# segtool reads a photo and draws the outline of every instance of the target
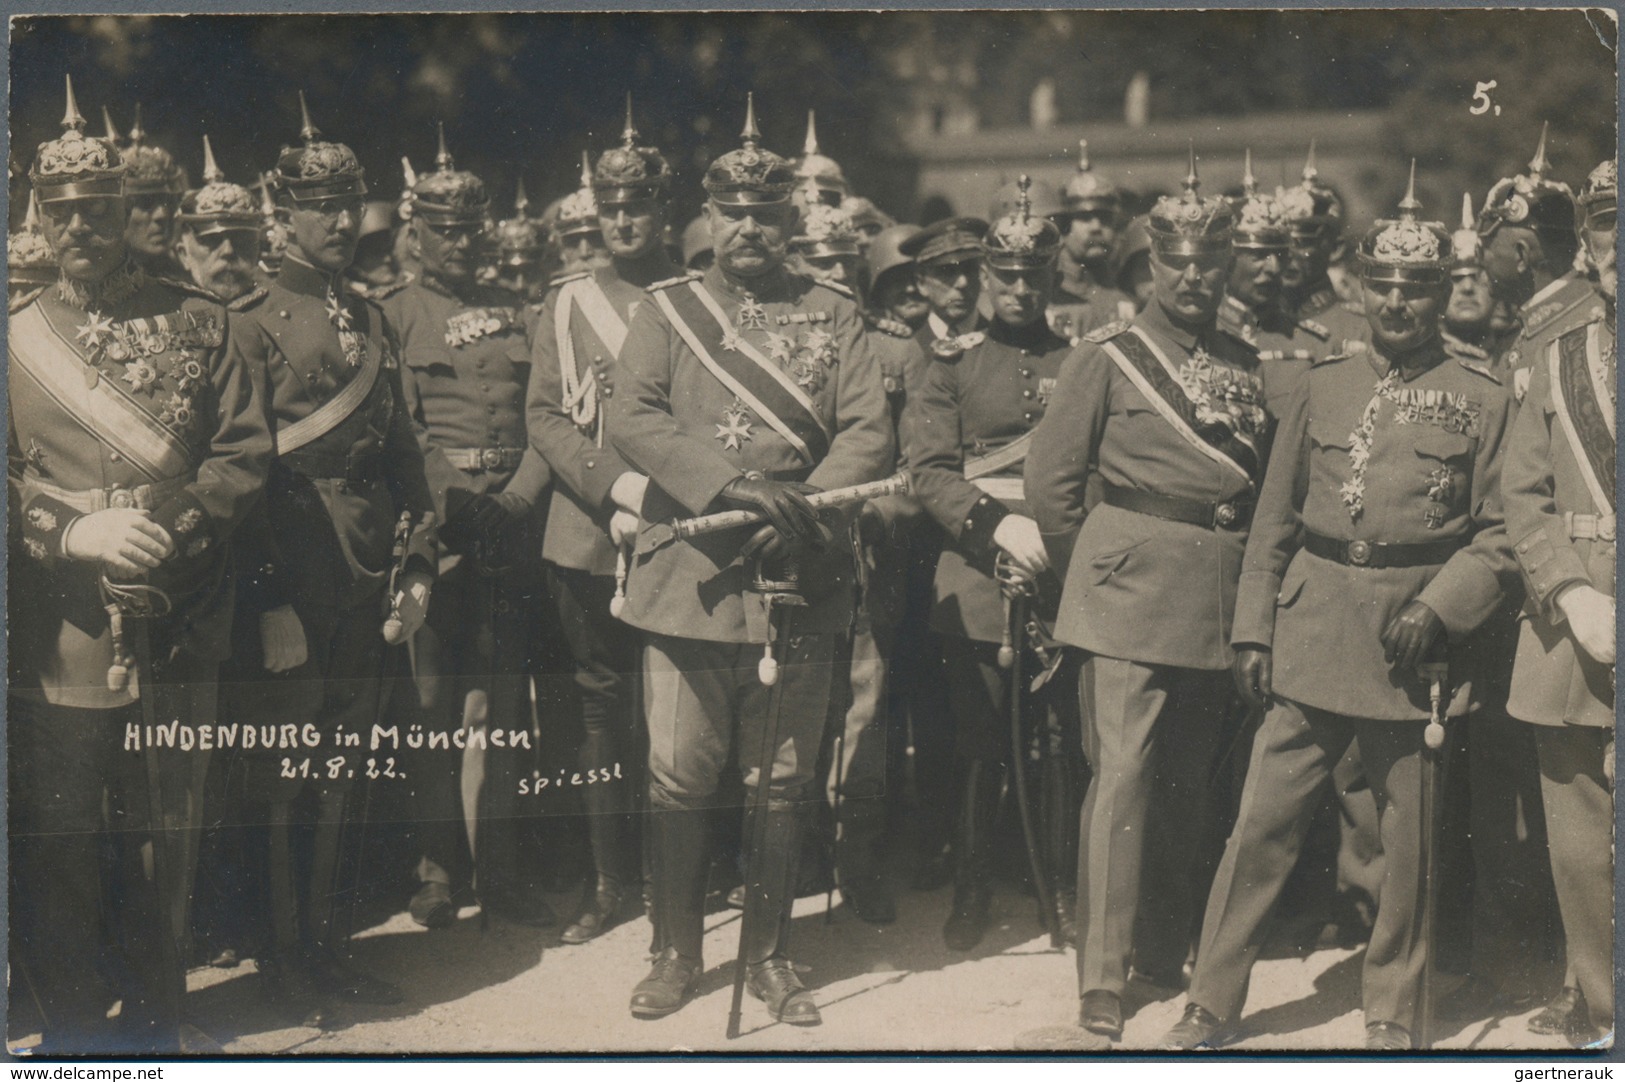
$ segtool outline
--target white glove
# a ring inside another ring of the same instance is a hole
[[[302,623],[291,605],[284,605],[261,614],[259,618],[264,667],[269,671],[277,673],[288,671],[305,663],[308,656],[308,646]]]
[[[1557,606],[1562,611],[1582,649],[1595,660],[1606,665],[1614,664],[1616,651],[1615,632],[1615,600],[1588,585],[1578,585],[1564,591],[1557,599]]]
[[[993,541],[1009,556],[1012,567],[1025,580],[1030,581],[1049,568],[1049,560],[1038,526],[1034,520],[1025,516],[1011,514],[1005,516],[998,524],[993,533]]]
[[[410,639],[424,623],[433,582],[424,572],[413,572],[404,576],[391,602],[391,614],[383,623],[383,637],[390,645],[397,645]]]

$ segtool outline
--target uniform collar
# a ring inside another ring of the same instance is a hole
[[[758,300],[786,300],[789,294],[789,276],[782,265],[758,277],[736,285],[718,266],[714,264],[704,272],[704,285],[715,294],[735,301],[742,300],[747,294]]]
[[[1535,292],[1523,306],[1524,312],[1532,311],[1540,304],[1550,299],[1566,286],[1569,280],[1565,275],[1555,278],[1545,286]]]
[[[1007,345],[1036,352],[1042,352],[1055,344],[1065,344],[1050,329],[1046,320],[1042,317],[1023,327],[1014,327],[997,319],[992,320],[985,331],[989,338]]]
[[[1210,338],[1214,329],[1213,320],[1200,327],[1188,327],[1176,322],[1170,318],[1160,299],[1153,297],[1139,316],[1138,321],[1140,325],[1164,338],[1171,340],[1182,349],[1189,351]]]
[[[313,297],[324,298],[341,290],[338,277],[321,270],[289,253],[285,253],[276,279],[279,285],[292,292]]]
[[[980,321],[979,313],[975,309],[957,326],[951,326],[933,310],[928,314],[926,326],[928,326],[933,337],[938,339],[949,338],[975,330],[978,326]]]
[[[1408,370],[1400,368],[1373,343],[1367,351],[1368,360],[1379,376],[1385,376],[1394,371],[1398,371],[1401,380],[1407,382],[1415,380],[1436,368],[1448,358],[1449,354],[1443,333],[1437,335],[1414,355],[1415,362]]]
[[[653,252],[638,259],[616,260],[608,267],[598,269],[594,273],[595,278],[602,280],[615,280],[641,287],[676,276],[682,271],[658,246]]]

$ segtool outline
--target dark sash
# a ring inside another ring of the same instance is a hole
[[[748,342],[725,329],[699,282],[690,282],[652,292],[678,334],[706,367],[724,386],[796,449],[810,466],[821,462],[828,453],[831,438],[819,409],[782,369]]]
[[[1254,483],[1260,470],[1259,456],[1254,446],[1227,425],[1220,423],[1204,423],[1198,420],[1195,407],[1172,370],[1171,365],[1136,328],[1115,336],[1101,344],[1119,368],[1184,439],[1208,457],[1241,473],[1246,480]]]
[[[1616,436],[1611,423],[1611,409],[1600,400],[1591,365],[1592,357],[1600,357],[1602,325],[1596,322],[1562,336],[1552,345],[1551,370],[1553,406],[1598,510],[1613,514],[1616,477]]]

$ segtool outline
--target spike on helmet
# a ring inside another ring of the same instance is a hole
[[[1034,269],[1052,265],[1057,259],[1062,240],[1059,228],[1047,217],[1035,212],[1031,196],[1032,182],[1030,177],[1024,174],[1018,178],[1016,204],[1010,212],[992,222],[982,240],[982,254],[988,266],[1001,269]]]
[[[126,167],[118,150],[109,141],[84,135],[85,120],[79,111],[70,76],[66,78],[66,108],[62,123],[63,131],[59,137],[39,145],[29,176],[40,203],[87,198],[117,197],[122,196]]]
[[[443,123],[437,129],[436,170],[419,176],[411,189],[413,216],[432,226],[471,225],[483,222],[489,211],[490,199],[483,181],[473,173],[457,169],[446,143]]]
[[[203,138],[204,153],[203,184],[200,188],[187,192],[182,199],[180,218],[183,227],[199,236],[239,230],[256,231],[260,228],[260,213],[254,195],[243,186],[228,182],[215,159],[209,138],[206,134]]]
[[[639,134],[634,124],[631,93],[627,93],[626,112],[621,145],[608,149],[600,155],[591,174],[590,184],[597,202],[629,202],[662,197],[669,188],[672,174],[669,164],[657,147],[639,145]]]
[[[592,182],[589,152],[583,150],[579,188],[561,201],[558,206],[557,217],[553,227],[555,234],[560,237],[598,233],[600,229],[599,214]]]
[[[1532,230],[1568,233],[1575,228],[1575,209],[1573,192],[1566,183],[1548,179],[1546,174],[1550,164],[1547,154],[1549,127],[1544,122],[1536,151],[1528,166],[1529,172],[1498,180],[1486,196],[1479,222],[1481,235],[1488,237],[1503,224],[1521,226]]]
[[[1479,233],[1477,217],[1473,209],[1471,193],[1464,193],[1460,226],[1451,235],[1452,270],[1475,268],[1482,266],[1482,238]]]
[[[1080,139],[1076,173],[1067,181],[1061,192],[1061,202],[1066,213],[1076,213],[1104,210],[1116,214],[1121,211],[1123,192],[1120,186],[1106,175],[1094,170],[1091,159],[1087,139]]]
[[[761,146],[754,111],[753,94],[747,94],[746,120],[741,133],[741,147],[718,157],[708,168],[702,183],[713,202],[725,205],[767,205],[787,202],[798,182],[790,162]]]
[[[1197,160],[1192,146],[1189,155],[1188,170],[1180,196],[1162,196],[1150,211],[1147,224],[1155,252],[1167,255],[1194,255],[1228,250],[1231,244],[1234,224],[1234,214],[1228,201],[1219,197],[1203,197],[1199,194],[1200,180],[1197,171]]]
[[[1236,220],[1232,244],[1234,249],[1283,250],[1290,246],[1291,236],[1284,209],[1277,198],[1269,194],[1259,192],[1252,167],[1251,153],[1249,148],[1246,153],[1241,197],[1235,200],[1234,207]]]
[[[802,154],[791,162],[794,173],[801,182],[800,190],[813,197],[808,203],[821,203],[836,206],[852,192],[841,165],[821,152],[817,135],[815,110],[809,110],[806,135]]]
[[[1363,280],[1374,283],[1439,282],[1446,278],[1452,259],[1450,237],[1442,223],[1421,221],[1420,217],[1421,205],[1415,194],[1415,163],[1413,159],[1406,194],[1398,205],[1399,218],[1376,221],[1360,242],[1358,252],[1360,275]]]
[[[279,155],[274,175],[277,191],[294,202],[315,202],[335,197],[364,196],[367,191],[363,170],[354,152],[346,144],[322,140],[320,131],[312,121],[302,89],[299,93],[302,146],[284,148]]]
[[[161,147],[148,143],[142,120],[141,104],[136,103],[135,118],[122,154],[126,166],[125,195],[159,195],[180,196],[189,185],[186,174],[169,151]]]
[[[1281,186],[1275,196],[1282,206],[1288,223],[1294,232],[1335,233],[1340,232],[1344,213],[1342,201],[1336,192],[1320,178],[1316,161],[1316,144],[1311,141],[1299,184],[1289,187]]]

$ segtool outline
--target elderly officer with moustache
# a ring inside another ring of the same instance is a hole
[[[606,434],[614,374],[635,311],[652,302],[644,289],[679,272],[662,245],[672,171],[658,148],[640,144],[629,101],[621,144],[600,154],[592,173],[593,194],[610,265],[557,278],[534,327],[532,365],[527,401],[531,443],[550,465],[556,477],[543,549],[550,590],[571,656],[574,684],[580,697],[583,733],[577,755],[582,774],[626,763],[624,780],[583,790],[594,870],[578,916],[560,937],[565,944],[588,943],[623,918],[641,877],[631,814],[639,771],[633,771],[635,680],[640,642],[635,632],[614,615],[649,478],[624,460]]]
[[[70,82],[63,134],[40,145],[29,177],[42,209],[41,230],[57,260],[58,278],[14,300],[8,325],[10,650],[8,699],[9,819],[12,892],[12,994],[29,997],[43,1014],[44,1052],[180,1052],[181,999],[185,991],[185,936],[206,754],[163,752],[149,743],[158,725],[178,723],[193,732],[216,721],[216,677],[231,622],[228,542],[264,483],[272,448],[253,371],[228,340],[228,316],[216,299],[181,283],[151,277],[134,262],[126,242],[125,165],[109,142],[86,136]],[[113,944],[126,976],[122,989],[105,989],[96,976],[103,939]],[[101,909],[107,853],[121,907],[114,932]],[[114,1033],[107,1014],[114,998],[124,1000]]]
[[[479,176],[456,169],[441,128],[435,170],[419,174],[411,192],[410,250],[422,269],[412,282],[380,290],[379,305],[401,344],[403,407],[414,421],[444,545],[434,610],[411,644],[418,708],[404,711],[430,732],[486,733],[530,728],[530,688],[542,595],[540,498],[552,474],[528,442],[523,405],[530,361],[523,320],[512,294],[476,282],[476,258],[489,210],[488,191]],[[453,890],[461,873],[463,838],[473,859],[472,882],[482,909],[521,923],[544,927],[557,922],[547,902],[521,882],[517,866],[518,780],[534,767],[534,752],[470,742],[460,755],[429,749],[413,771],[422,854],[416,871],[420,885],[408,909],[416,922],[427,927],[446,927],[455,921]]]
[[[1533,726],[1553,871],[1566,936],[1570,977],[1547,1029],[1583,1043],[1614,1027],[1612,848],[1615,707],[1616,417],[1616,241],[1617,165],[1609,159],[1592,170],[1577,196],[1586,264],[1602,307],[1602,317],[1558,335],[1534,364],[1528,390],[1510,434],[1503,478],[1508,531],[1534,610],[1521,628],[1508,711]]]
[[[347,292],[341,274],[354,254],[366,191],[362,169],[349,146],[324,140],[309,118],[301,93],[302,144],[282,150],[273,175],[279,203],[287,214],[290,238],[267,298],[244,316],[232,339],[264,385],[276,456],[257,515],[240,532],[237,617],[229,672],[231,705],[245,724],[314,726],[330,749],[339,730],[364,733],[377,717],[386,643],[402,644],[421,627],[436,571],[433,499],[401,385],[399,341],[377,305]],[[298,1019],[318,1023],[327,1002],[398,1002],[399,990],[342,962],[335,876],[353,776],[348,767],[304,773],[284,766],[285,750],[258,748],[243,755],[247,800],[267,825],[265,913],[270,943],[258,959],[268,995]],[[313,835],[309,861],[297,859],[294,843],[304,827]]]
[[[834,643],[852,619],[853,573],[849,547],[835,543],[805,494],[877,479],[893,464],[894,443],[879,375],[865,341],[861,315],[849,297],[786,271],[784,264],[798,214],[788,199],[796,179],[784,159],[760,146],[753,111],[748,110],[742,146],[712,162],[704,178],[717,262],[708,272],[655,283],[633,317],[619,362],[608,430],[616,450],[649,479],[622,618],[648,634],[644,657],[657,959],[631,997],[634,1016],[658,1017],[680,1009],[701,973],[706,860],[706,811],[729,760],[737,754],[747,791],[768,786],[762,817],[750,814],[743,946],[751,991],[780,1022],[817,1025],[820,1011],[789,960],[787,940],[801,818],[815,788],[816,761],[828,712]],[[769,523],[747,537],[734,530],[678,540],[664,520],[732,507],[758,511]],[[805,606],[768,607],[761,587],[794,578]],[[763,643],[777,640],[778,687],[773,694],[757,678]],[[761,777],[762,744],[777,724],[770,777]]]
[[[208,135],[204,135],[203,187],[186,193],[180,205],[180,235],[176,252],[195,285],[215,295],[233,311],[245,310],[264,298],[265,290],[257,284],[256,271],[260,250],[260,216],[253,195],[244,187],[227,181],[215,160]]]
[[[1080,678],[1085,750],[1093,776],[1083,807],[1078,872],[1078,976],[1083,1028],[1109,1038],[1121,1037],[1122,1005],[1131,967],[1155,984],[1176,985],[1189,948],[1207,790],[1227,708],[1230,622],[1241,558],[1270,428],[1255,351],[1219,329],[1215,321],[1232,260],[1233,211],[1225,199],[1200,197],[1193,155],[1183,194],[1158,201],[1150,216],[1156,296],[1132,324],[1112,323],[1088,334],[1064,367],[1025,464],[1026,494],[1055,566],[1068,569],[1055,636],[1085,652]],[[1147,620],[1146,613],[1172,614],[1168,620]],[[1148,931],[1135,937],[1137,919]]]
[[[1501,515],[1499,471],[1510,400],[1496,375],[1476,359],[1452,356],[1437,330],[1448,291],[1449,238],[1442,224],[1420,221],[1413,181],[1395,220],[1378,221],[1359,245],[1359,262],[1372,339],[1316,365],[1298,388],[1280,424],[1237,591],[1233,675],[1245,699],[1268,710],[1253,746],[1240,812],[1211,891],[1184,1018],[1164,1037],[1164,1048],[1193,1049],[1225,1041],[1244,1007],[1251,969],[1262,947],[1321,785],[1356,739],[1378,806],[1386,873],[1362,976],[1368,1050],[1412,1048],[1428,944],[1423,937],[1421,891],[1437,888],[1422,875],[1423,729],[1431,711],[1430,682],[1417,668],[1437,650],[1449,655],[1450,717],[1475,708],[1480,696],[1459,642],[1495,609],[1512,566]]]
[[[918,395],[905,412],[903,435],[917,498],[951,539],[937,564],[931,625],[941,636],[962,781],[954,846],[954,901],[944,929],[944,942],[955,951],[971,950],[984,938],[992,897],[993,833],[1008,770],[1026,770],[1029,742],[1041,745],[1040,819],[1033,860],[1049,881],[1040,886],[1056,913],[1040,915],[1062,945],[1073,932],[1082,743],[1078,735],[1075,659],[1063,655],[1044,627],[1053,623],[1062,590],[1027,502],[1020,475],[1037,427],[1044,417],[1071,342],[1052,331],[1044,317],[1053,291],[1061,236],[1053,222],[1033,212],[1024,175],[1016,208],[994,222],[983,239],[982,287],[993,302],[994,320],[985,331],[960,337],[963,353],[937,356]],[[1025,673],[1045,676],[1036,692],[1022,686],[1023,737],[1012,746],[1012,656],[999,648],[1020,650]],[[1024,617],[1012,629],[1012,603]]]
[[[188,189],[187,175],[167,149],[148,142],[141,120],[141,108],[138,103],[127,145],[120,150],[128,171],[126,183],[129,217],[125,240],[133,259],[150,273],[170,277],[185,278],[184,269],[177,263],[174,250],[183,193]]]

